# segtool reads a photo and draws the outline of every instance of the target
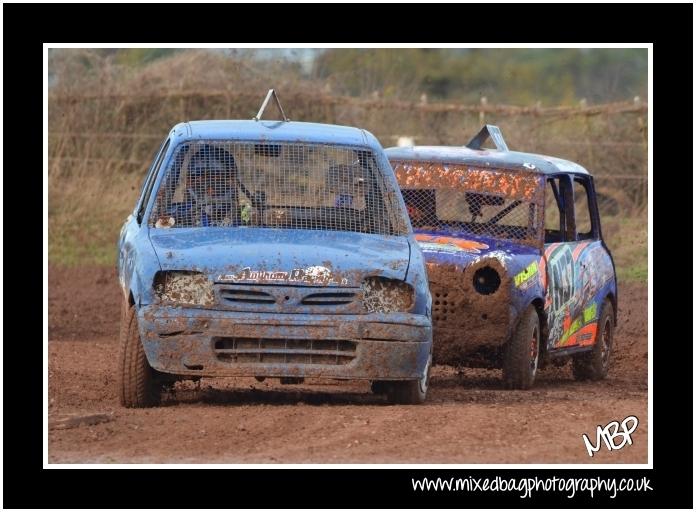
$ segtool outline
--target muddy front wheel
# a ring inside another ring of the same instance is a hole
[[[136,311],[135,307],[131,305],[123,305],[125,310],[121,316],[120,343],[120,349],[118,361],[118,392],[121,404],[126,407],[134,408],[151,407],[161,403],[162,382],[158,377],[158,372],[149,365],[139,335]]]
[[[429,386],[430,376],[430,371],[432,363],[432,352],[429,356],[423,376],[419,380],[403,381],[393,381],[388,383],[386,391],[389,402],[399,404],[410,404],[415,405],[424,403],[426,399]]]

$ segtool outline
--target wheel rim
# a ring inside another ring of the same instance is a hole
[[[608,363],[612,342],[612,327],[611,318],[606,318],[602,331],[601,342],[601,354],[602,364],[605,368],[608,364]]]
[[[535,327],[532,332],[530,343],[530,368],[532,375],[535,375],[538,366],[539,350],[539,342],[538,329],[539,328]]]
[[[426,393],[428,388],[429,373],[432,361],[432,352],[429,356],[424,373],[424,374],[419,381],[419,386],[421,393]]]

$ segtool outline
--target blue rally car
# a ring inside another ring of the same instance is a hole
[[[276,377],[289,384],[310,377],[372,380],[372,389],[399,403],[420,403],[425,400],[432,357],[431,300],[423,257],[414,236],[394,174],[379,142],[367,131],[350,127],[282,121],[255,120],[245,121],[199,121],[177,124],[162,144],[149,171],[134,210],[122,228],[119,244],[118,272],[124,299],[120,337],[119,392],[122,405],[139,408],[159,403],[162,389],[180,379],[233,376]]]
[[[539,366],[551,361],[559,365],[571,358],[575,378],[598,380],[607,376],[617,310],[617,286],[613,259],[602,237],[592,176],[580,165],[554,157],[509,151],[498,128],[488,125],[465,147],[398,147],[385,150],[395,170],[417,239],[424,252],[433,300],[434,362],[461,366],[502,368],[504,381],[510,388],[531,388]],[[483,149],[482,144],[491,137],[497,149]]]

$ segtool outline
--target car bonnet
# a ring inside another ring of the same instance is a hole
[[[259,228],[200,228],[151,229],[150,237],[162,270],[180,270],[204,272],[214,282],[231,282],[286,285],[359,287],[364,277],[376,275],[402,280],[406,278],[410,255],[409,239],[404,236],[389,236],[344,232]]]

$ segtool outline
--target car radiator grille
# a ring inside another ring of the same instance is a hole
[[[213,346],[218,360],[229,363],[274,364],[335,365],[342,365],[350,363],[356,357],[356,343],[348,340],[279,339],[253,338],[219,337],[213,339]]]
[[[321,289],[299,286],[267,286],[236,284],[216,285],[221,304],[237,310],[291,312],[317,312],[324,308],[332,308],[332,311],[359,313],[362,307],[361,297],[357,289]]]
[[[323,306],[333,306],[349,304],[356,298],[356,293],[339,292],[326,292],[324,293],[315,293],[305,296],[302,300],[302,305]]]
[[[239,288],[241,289],[224,288],[220,292],[221,299],[226,303],[233,304],[238,303],[261,304],[275,304],[276,300],[274,296],[266,292]]]

